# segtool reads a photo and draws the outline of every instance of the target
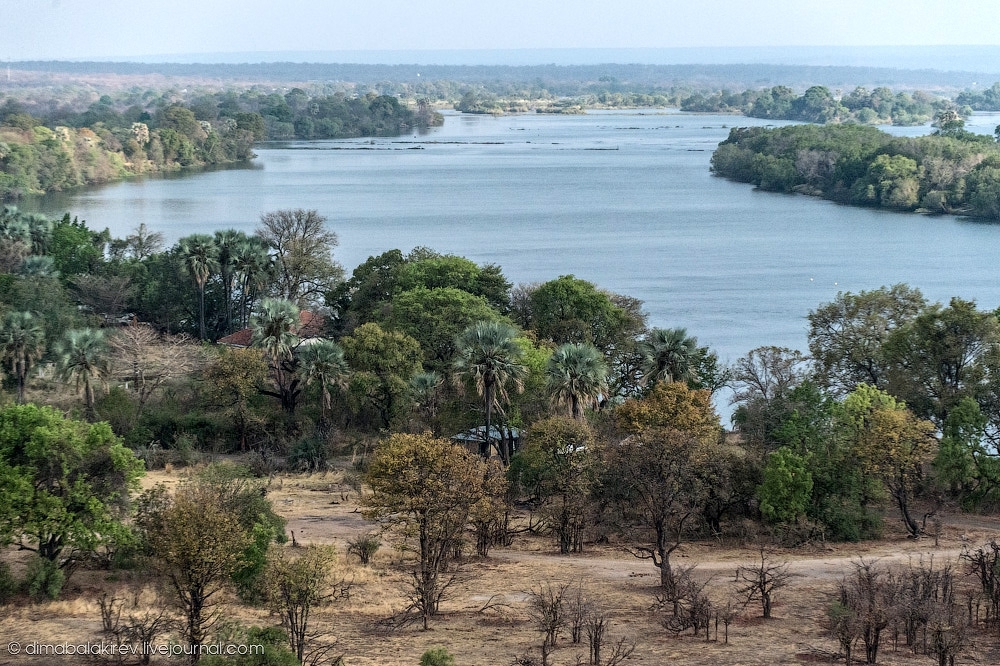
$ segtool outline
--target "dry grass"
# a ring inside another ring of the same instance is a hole
[[[593,547],[582,555],[558,556],[551,540],[540,537],[522,537],[511,549],[496,550],[488,560],[466,559],[452,572],[456,580],[429,632],[420,631],[417,624],[387,632],[379,622],[405,608],[406,554],[387,542],[366,568],[345,554],[347,540],[374,529],[359,513],[356,492],[347,493],[341,472],[285,477],[275,479],[269,495],[300,543],[334,543],[342,555],[337,567],[355,582],[349,598],[316,611],[312,621],[322,641],[337,643],[333,654],[345,653],[348,666],[416,665],[425,650],[444,645],[461,665],[503,665],[528,651],[537,657],[541,639],[530,623],[526,598],[530,590],[544,580],[579,582],[612,618],[611,636],[629,635],[638,645],[629,665],[689,664],[693,666],[830,663],[820,654],[836,652],[836,644],[824,633],[824,618],[838,579],[858,556],[900,561],[933,555],[936,562],[957,557],[963,545],[980,543],[994,534],[1000,520],[947,515],[940,546],[935,549],[932,540],[911,541],[896,533],[883,541],[860,544],[830,544],[777,552],[788,563],[792,582],[776,597],[773,620],[762,621],[759,608],[749,607],[729,629],[729,644],[723,644],[721,623],[718,641],[687,635],[676,637],[664,630],[650,611],[657,578],[655,567],[613,546]],[[0,634],[10,641],[99,641],[101,625],[96,600],[102,590],[123,584],[102,571],[78,571],[60,601],[33,603],[23,600],[5,608],[0,619]],[[708,582],[709,596],[722,605],[731,596],[736,566],[752,561],[757,554],[751,543],[743,547],[706,541],[683,546],[676,563],[696,566],[695,576]],[[226,616],[247,625],[277,623],[265,610],[248,608],[229,600]],[[587,645],[570,643],[566,635],[551,660],[557,666],[586,663]],[[979,644],[956,663],[998,663],[994,642],[979,637]],[[880,663],[894,665],[931,663],[928,656],[893,650],[884,646]],[[185,471],[151,473],[144,484],[179,482]],[[0,664],[44,663],[31,658],[10,659],[0,644]],[[9,552],[4,558],[22,560],[24,553]],[[160,663],[181,663],[162,657]]]

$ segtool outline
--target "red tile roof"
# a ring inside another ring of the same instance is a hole
[[[325,323],[324,316],[303,310],[300,314],[300,324],[295,334],[303,339],[320,337]],[[245,348],[251,346],[252,334],[252,328],[246,328],[218,339],[217,343],[228,346]]]

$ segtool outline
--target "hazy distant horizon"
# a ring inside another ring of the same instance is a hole
[[[261,51],[143,54],[127,56],[7,59],[11,63],[42,60],[80,62],[178,63],[207,64],[275,63],[279,62],[399,65],[445,65],[452,66],[505,65],[509,66],[624,64],[669,65],[700,64],[757,64],[867,67],[974,72],[1000,72],[1000,46],[986,45],[868,46],[819,46],[626,48],[470,49],[409,49]]]

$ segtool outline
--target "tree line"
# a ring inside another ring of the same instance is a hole
[[[413,110],[396,98],[383,95],[311,95],[296,87],[284,95],[257,90],[208,92],[189,97],[170,90],[162,93],[133,91],[113,97],[106,94],[79,111],[68,105],[43,107],[8,98],[0,108],[0,200],[13,200],[22,196],[114,181],[139,174],[252,160],[254,142],[281,139],[321,139],[367,136],[397,135],[406,130],[440,124],[441,117],[420,102]]]
[[[894,91],[882,85],[870,91],[861,85],[850,92],[836,97],[826,86],[815,85],[808,88],[800,95],[786,85],[762,89],[748,89],[738,94],[724,90],[709,94],[696,93],[684,98],[680,104],[681,111],[720,113],[739,113],[750,117],[820,123],[856,122],[866,124],[920,125],[930,121],[942,111],[965,106],[966,102],[931,95],[918,90],[911,93]],[[973,110],[971,106],[963,113],[967,115]]]
[[[937,120],[938,129],[933,135],[918,137],[894,137],[874,128],[857,125],[802,125],[777,128],[734,128],[712,155],[712,172],[724,177],[753,184],[765,190],[804,193],[855,205],[883,207],[899,210],[958,214],[993,219],[1000,217],[1000,172],[997,167],[999,153],[994,137],[967,132],[957,111],[939,113]]]

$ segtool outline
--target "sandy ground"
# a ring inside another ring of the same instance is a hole
[[[996,535],[1000,520],[947,514],[938,548],[931,539],[913,541],[893,533],[886,540],[861,544],[818,544],[795,550],[774,550],[775,559],[789,563],[790,585],[778,594],[772,620],[761,620],[759,607],[749,606],[729,629],[729,644],[723,643],[723,626],[712,640],[668,634],[651,611],[659,572],[649,563],[613,546],[594,547],[580,555],[560,556],[549,537],[520,537],[510,549],[495,549],[487,559],[466,558],[450,574],[456,578],[428,632],[414,625],[389,632],[378,629],[379,621],[405,608],[406,554],[388,541],[367,568],[345,555],[347,540],[375,529],[360,514],[357,494],[335,474],[275,478],[268,494],[299,544],[335,544],[342,555],[341,572],[355,581],[349,598],[319,609],[311,618],[319,642],[336,643],[332,654],[344,654],[347,666],[417,665],[424,650],[443,645],[455,655],[457,665],[505,665],[521,654],[539,655],[540,636],[529,619],[526,601],[530,592],[546,581],[579,583],[592,601],[612,616],[611,637],[627,636],[637,644],[629,664],[745,665],[828,663],[837,646],[824,630],[825,615],[838,581],[858,557],[897,562],[933,557],[935,562],[955,561],[964,547],[979,544]],[[32,603],[22,599],[0,610],[0,664],[92,663],[67,658],[10,656],[5,645],[8,641],[100,641],[101,625],[96,600],[102,589],[121,583],[119,579],[101,571],[78,571],[60,601]],[[687,544],[674,556],[676,565],[696,565],[695,577],[707,581],[711,598],[722,605],[733,595],[735,569],[759,556],[753,545],[737,546],[701,541]],[[1000,664],[996,641],[979,635],[973,647],[956,664]],[[550,659],[553,666],[587,664],[587,644],[573,644],[566,634]],[[226,618],[246,624],[277,624],[277,618],[231,601],[225,608]],[[928,656],[911,654],[902,645],[895,653],[890,643],[881,649],[879,664],[932,664]],[[151,474],[144,484],[178,482],[179,472]],[[182,658],[161,658],[153,664],[184,663]],[[24,553],[7,552],[7,561],[23,561]]]

